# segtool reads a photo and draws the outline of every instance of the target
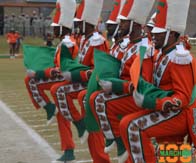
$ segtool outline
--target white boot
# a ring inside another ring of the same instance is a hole
[[[106,153],[112,152],[110,151],[115,147],[116,143],[114,140],[111,145],[110,143],[110,145],[105,147],[104,150],[105,154]]]
[[[128,152],[126,150],[122,155],[118,156],[118,163],[124,163],[128,158]]]
[[[80,143],[83,144],[87,141],[89,134],[87,130],[85,130],[84,133],[80,138]]]

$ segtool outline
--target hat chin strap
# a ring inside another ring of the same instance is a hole
[[[75,27],[73,22],[72,27],[72,34],[75,34]]]
[[[83,30],[82,31],[84,35],[85,32],[85,21],[83,19]]]
[[[60,24],[60,32],[59,34],[61,37],[62,33],[62,26]]]
[[[164,48],[167,44],[169,39],[170,31],[168,28],[167,30],[164,42],[163,46]]]
[[[131,34],[133,29],[133,25],[134,21],[132,19],[130,23],[129,34]]]

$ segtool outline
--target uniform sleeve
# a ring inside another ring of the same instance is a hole
[[[79,50],[78,46],[76,42],[76,39],[72,37],[70,37],[70,39],[74,44],[74,45],[71,49],[70,53],[72,54],[72,59],[75,59],[78,55]]]
[[[156,110],[163,110],[168,102],[175,105],[179,106],[180,108],[184,108],[188,106],[190,101],[193,87],[193,76],[192,69],[190,64],[184,65],[177,64],[173,63],[170,63],[169,72],[168,72],[170,77],[168,78],[172,83],[172,91],[175,93],[170,97],[165,97],[161,99],[156,99]]]
[[[117,79],[119,80],[114,80],[110,81],[112,82],[112,92],[117,93],[123,94],[127,93],[131,93],[129,91],[129,87],[131,82],[125,80]]]
[[[74,45],[74,47],[70,49],[73,51],[71,51],[72,57],[72,59],[77,59],[75,58],[79,55],[78,54],[79,49],[77,45]]]
[[[75,82],[87,82],[89,79],[87,73],[88,72],[94,70],[92,69],[90,70],[79,70],[71,72],[72,81]],[[94,49],[96,49],[106,52],[110,51],[109,50],[109,49],[105,41],[102,44],[95,46],[92,45],[89,49],[91,49],[86,53],[92,53],[92,54],[94,53]],[[93,65],[94,67],[94,57],[93,57],[90,55],[88,55],[92,57],[88,58],[91,60],[90,65]]]
[[[99,50],[103,51],[107,53],[109,53],[109,49],[108,45],[106,41],[104,41],[101,45],[95,46],[93,47]]]
[[[92,70],[76,70],[72,72],[71,73],[72,82],[88,82],[88,81],[90,77],[88,74],[90,74],[87,72],[92,72]]]

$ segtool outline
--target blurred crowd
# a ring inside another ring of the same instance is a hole
[[[17,16],[14,12],[10,15],[5,15],[3,20],[0,20],[0,24],[2,24],[1,28],[1,34],[4,35],[8,33],[12,30],[14,29],[15,31],[19,32],[22,37],[28,36],[43,37],[45,37],[44,38],[53,33],[53,30],[51,26],[52,22],[52,18],[50,16],[44,17],[42,13],[40,14],[38,14],[34,11],[31,17],[29,14],[22,13],[22,14]],[[105,21],[104,23],[101,19],[100,22],[98,24],[97,28],[100,33],[104,33],[106,29],[105,26]]]
[[[42,13],[38,15],[35,10],[31,16],[27,14],[23,13],[21,15],[17,15],[14,13],[13,13],[10,15],[5,15],[3,20],[4,21],[0,23],[3,24],[3,34],[6,34],[11,31],[10,30],[14,29],[14,30],[19,32],[22,37],[29,36],[41,37],[45,37],[47,34],[52,32],[52,30],[51,26],[52,20],[50,16],[44,17]]]

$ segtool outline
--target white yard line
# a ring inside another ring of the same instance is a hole
[[[0,100],[0,107],[15,123],[17,125],[21,128],[26,131],[30,138],[32,138],[35,143],[40,146],[40,147],[48,156],[50,158],[53,160],[59,157],[59,155],[43,138],[27,125],[21,118],[16,115],[16,113],[11,110],[5,103]],[[77,163],[85,163],[94,162],[91,160],[79,160],[81,161],[77,161]],[[85,149],[81,149],[77,150],[76,148],[76,152],[81,152],[89,150],[87,148]],[[111,160],[117,160],[117,158],[111,158]],[[23,134],[22,136],[24,136]]]
[[[31,137],[34,141],[35,142],[36,142],[51,159],[55,159],[55,158],[59,157],[59,156],[53,148],[38,134],[32,129],[21,119],[4,103],[0,100],[0,106],[3,111],[7,114],[8,114],[11,119],[17,123],[15,124],[19,126],[26,131],[30,138]]]

